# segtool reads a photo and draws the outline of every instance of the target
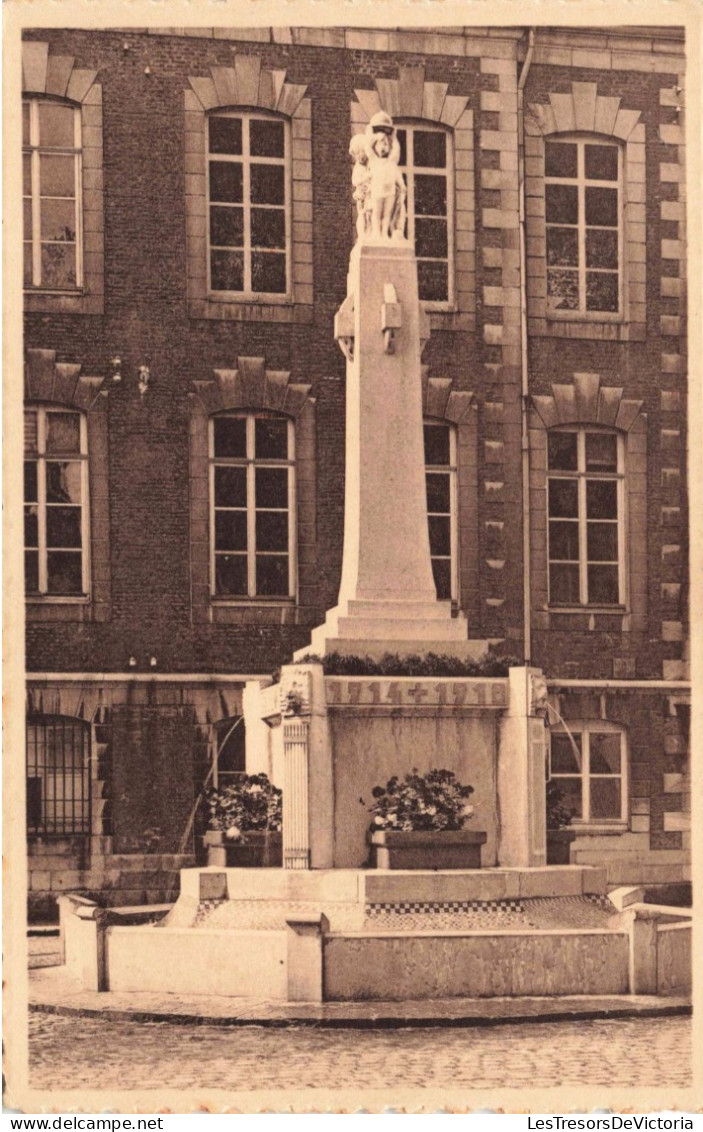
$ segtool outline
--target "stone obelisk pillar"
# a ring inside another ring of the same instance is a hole
[[[351,254],[347,297],[336,318],[335,335],[347,358],[345,504],[343,568],[338,603],[312,635],[312,651],[322,654],[332,651],[378,655],[384,652],[449,652],[465,656],[468,652],[466,619],[452,616],[450,603],[438,601],[431,566],[426,499],[421,368],[421,353],[428,320],[418,298],[417,263],[413,247],[404,237],[404,187],[391,153],[373,157],[376,133],[396,137],[390,118],[380,113],[385,121],[369,125],[361,179],[354,175],[358,193],[366,188],[358,228],[359,238]],[[375,199],[374,175],[382,188],[392,185],[396,203]]]

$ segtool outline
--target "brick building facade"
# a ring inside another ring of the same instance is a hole
[[[432,332],[423,357],[431,539],[437,589],[468,617],[469,633],[544,669],[552,697],[552,769],[576,809],[573,861],[608,864],[610,883],[677,884],[689,880],[685,256],[684,41],[680,29],[278,29],[28,30],[23,45],[25,244],[25,392],[29,893],[36,912],[47,913],[61,889],[109,892],[113,902],[164,898],[179,865],[194,861],[197,799],[215,749],[229,770],[242,769],[241,697],[244,684],[288,660],[336,601],[341,567],[344,489],[344,359],[333,338],[333,318],[346,294],[346,265],[354,237],[348,142],[379,109],[390,113],[401,131],[411,230]],[[576,766],[562,741],[565,722],[583,756]]]

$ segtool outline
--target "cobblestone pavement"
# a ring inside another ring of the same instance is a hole
[[[503,1087],[548,1088],[555,1086],[686,1087],[691,1084],[691,1019],[680,1017],[499,1025],[487,1028],[363,1030],[327,1029],[299,1026],[272,1029],[253,1026],[232,1029],[203,1024],[141,1023],[35,1013],[30,1016],[30,1084],[41,1089],[95,1088],[100,1090],[176,1087],[180,1089],[391,1089],[401,1080],[406,1088],[495,1089]]]

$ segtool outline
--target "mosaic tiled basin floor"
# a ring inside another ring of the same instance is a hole
[[[269,901],[204,901],[199,907],[193,926],[211,929],[249,930],[284,929],[287,918],[294,914],[314,914],[324,910],[330,919],[332,931],[481,931],[565,928],[569,929],[607,928],[616,911],[606,896],[569,896],[495,901],[491,902],[473,901],[438,904],[409,903],[360,905],[339,903],[325,907],[309,902]]]

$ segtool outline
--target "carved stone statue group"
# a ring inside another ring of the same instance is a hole
[[[364,133],[356,135],[351,140],[349,152],[354,162],[352,175],[353,197],[357,207],[357,236],[359,241],[370,240],[403,239],[406,220],[406,186],[398,165],[400,150],[396,129],[390,116],[385,111],[379,111],[371,119]]]

